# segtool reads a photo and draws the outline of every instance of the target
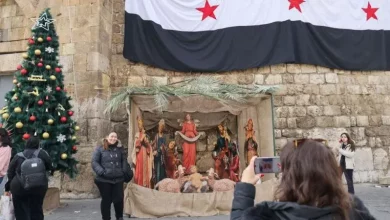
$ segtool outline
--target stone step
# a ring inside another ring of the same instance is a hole
[[[379,184],[384,185],[390,185],[390,176],[386,176],[384,177],[380,177],[379,180]]]

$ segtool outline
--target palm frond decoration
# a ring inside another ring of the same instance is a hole
[[[201,76],[199,77],[186,79],[182,81],[166,85],[161,85],[154,81],[150,87],[145,87],[129,86],[112,95],[105,110],[105,113],[113,113],[123,104],[128,102],[131,95],[153,95],[157,109],[162,112],[169,103],[169,97],[174,96],[181,98],[193,95],[201,95],[218,101],[224,104],[230,103],[233,101],[239,103],[244,103],[248,101],[248,99],[258,94],[271,94],[277,91],[278,86],[264,86],[255,84],[250,86],[223,83],[214,77],[210,76]]]

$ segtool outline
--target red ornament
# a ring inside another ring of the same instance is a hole
[[[73,151],[77,151],[77,146],[73,146],[72,149]]]
[[[43,67],[43,63],[40,62],[36,65],[39,67]]]
[[[22,69],[21,72],[22,75],[26,75],[27,74],[27,70],[26,69]]]
[[[62,116],[60,120],[63,124],[64,123],[67,121],[67,118],[63,116],[63,118]]]
[[[59,91],[57,92],[61,91],[61,87],[57,86],[56,89],[56,91]]]
[[[60,73],[61,72],[61,68],[57,67],[56,66],[55,71],[56,73]]]
[[[21,137],[25,140],[28,140],[30,137],[31,136],[27,133],[26,133]]]
[[[74,112],[72,111],[68,111],[68,115],[71,116],[73,116]]]
[[[35,41],[34,40],[30,38],[28,41],[29,44],[31,45],[35,43]]]
[[[52,39],[49,35],[46,39],[47,41],[51,41]]]
[[[22,65],[19,64],[17,67],[17,70],[21,70],[23,68]]]
[[[36,119],[37,118],[33,115],[32,116],[31,115],[29,119],[31,120],[29,121],[35,121]]]
[[[40,106],[44,104],[45,103],[41,100],[39,100],[38,102],[38,106],[39,104]]]

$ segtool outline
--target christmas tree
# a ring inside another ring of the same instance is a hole
[[[77,140],[75,133],[79,128],[71,117],[73,114],[72,107],[70,103],[71,97],[67,96],[63,81],[62,67],[59,63],[58,53],[59,43],[52,17],[48,8],[40,15],[32,29],[32,36],[28,40],[27,53],[22,54],[24,59],[21,64],[17,66],[17,70],[14,74],[14,78],[13,82],[15,85],[12,91],[8,92],[5,97],[7,102],[7,106],[0,110],[2,126],[6,128],[12,136],[12,141],[13,155],[24,150],[25,142],[32,136],[38,136],[41,140],[41,147],[48,152],[52,160],[55,169],[66,173],[72,177],[77,173],[76,167],[77,161],[71,156],[77,152]]]

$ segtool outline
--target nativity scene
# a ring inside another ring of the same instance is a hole
[[[236,184],[240,182],[241,174],[249,158],[254,155],[265,156],[273,156],[276,151],[272,140],[273,134],[273,117],[271,93],[276,89],[271,86],[252,85],[254,88],[222,83],[211,77],[198,77],[169,85],[153,85],[149,87],[130,87],[122,90],[111,99],[106,110],[110,112],[116,111],[120,103],[124,103],[128,114],[128,136],[129,156],[128,160],[134,172],[134,179],[126,185],[124,203],[124,212],[138,217],[149,218],[172,216],[195,216],[212,215],[230,212],[231,201]],[[155,210],[148,208],[151,203],[156,204],[164,203],[164,209]],[[261,181],[268,181],[267,174]]]

